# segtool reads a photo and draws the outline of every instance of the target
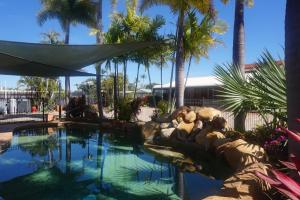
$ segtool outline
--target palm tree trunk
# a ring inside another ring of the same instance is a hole
[[[177,108],[184,105],[184,49],[183,42],[184,34],[183,30],[184,22],[184,12],[185,11],[181,10],[178,17],[178,29],[177,40],[176,59],[176,71],[175,82],[176,88],[175,86],[176,100],[176,106]]]
[[[173,101],[172,94],[172,85],[174,73],[174,70],[175,62],[174,62],[176,54],[176,51],[173,52],[172,61],[172,66],[170,80],[169,92],[168,97],[168,112],[170,113],[172,110]],[[178,20],[177,22],[176,27],[175,38],[176,36],[175,41],[175,47],[177,43],[178,27]],[[175,92],[174,93],[175,95]]]
[[[120,91],[119,84],[119,67],[117,63],[116,64],[116,79],[117,93],[117,98],[118,100],[120,96],[120,92],[118,91]]]
[[[68,104],[70,99],[70,78],[69,76],[65,76],[65,104]],[[65,40],[64,42],[65,44],[69,44],[70,27],[70,24],[68,24],[66,28],[65,36]]]
[[[244,23],[244,1],[242,0],[236,0],[235,9],[234,29],[233,42],[233,63],[239,67],[243,73],[244,75],[245,71],[244,67],[245,53],[245,42]]]
[[[152,91],[152,95],[154,107],[156,107],[156,101],[153,91],[153,87],[150,74],[150,68],[149,70],[150,66],[149,65],[145,68],[147,68],[149,83]]]
[[[235,7],[234,31],[233,42],[233,63],[238,67],[239,67],[242,73],[245,74],[244,62],[245,52],[245,43],[244,22],[244,1],[242,0],[236,0]],[[244,112],[240,112],[239,114],[235,116],[234,122],[234,126],[235,130],[237,130],[243,132],[245,131],[245,125],[246,113]]]
[[[134,96],[134,100],[136,97],[137,87],[138,85],[139,77],[140,63],[139,61],[138,66],[137,73],[135,87]]]
[[[118,94],[117,90],[118,86],[116,85],[118,85],[117,80],[118,76],[117,78],[117,67],[118,69],[117,64],[115,61],[114,66],[114,71],[115,69],[114,76],[114,119],[117,119],[117,108],[118,98]]]
[[[299,90],[300,92],[300,53],[299,55],[300,49],[300,28],[299,24],[300,18],[300,0],[287,0],[286,7],[285,30],[285,55],[286,69],[287,91],[287,99],[288,109],[287,107],[288,115],[288,128],[299,133],[300,131],[300,124],[295,121],[295,119],[300,117],[300,95]],[[300,157],[300,149],[299,144],[292,140],[289,140],[289,148],[290,152],[295,154]]]
[[[161,54],[161,63],[160,70],[160,74],[161,78],[160,76],[161,80],[161,100],[163,100],[163,86],[162,88],[163,82],[162,84],[163,80],[162,82],[163,77],[162,79],[163,73],[163,57]]]
[[[172,108],[172,86],[174,71],[175,61],[174,63],[175,54],[175,50],[174,53],[173,58],[171,71],[170,82],[169,88],[168,99],[168,111],[171,112]]]
[[[102,88],[101,81],[101,63],[100,63],[96,65],[96,86],[97,100],[97,104],[100,118],[103,118],[103,101],[101,92]],[[97,27],[99,30],[99,31],[96,36],[96,39],[98,44],[102,44],[103,43],[102,30],[102,0],[99,0],[97,6],[97,14],[96,18],[97,22]]]
[[[97,64],[96,69],[96,86],[97,100],[97,104],[99,113],[99,117],[102,118],[103,118],[104,114],[103,116],[103,101],[101,92],[102,88],[101,77],[102,79],[101,74],[101,64],[99,64],[101,63]]]
[[[124,75],[123,80],[123,98],[127,97],[126,96],[126,83],[127,79],[126,81],[127,71],[127,62],[126,59],[123,63],[124,67],[124,72],[123,77]]]
[[[187,73],[184,86],[184,90],[186,88],[187,82],[189,75],[191,65],[192,57],[193,56],[190,56],[189,61]]]

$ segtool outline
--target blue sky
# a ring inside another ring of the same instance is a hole
[[[264,50],[267,49],[276,57],[283,58],[284,38],[284,30],[285,0],[256,0],[254,6],[245,10],[246,53],[246,63],[254,63]],[[41,7],[39,0],[0,0],[0,40],[6,40],[28,42],[40,42],[41,38],[41,33],[53,30],[59,32],[63,35],[60,27],[56,20],[52,20],[45,23],[42,27],[37,24],[36,16]],[[233,0],[227,5],[220,4],[220,1],[216,0],[216,7],[219,13],[219,17],[227,23],[228,27],[228,31],[218,38],[223,40],[224,44],[213,49],[209,53],[209,59],[201,59],[199,63],[192,63],[190,77],[210,75],[213,74],[213,69],[216,64],[226,63],[231,61],[232,53],[233,24],[234,16],[234,2]],[[160,31],[163,35],[174,31],[177,17],[165,6],[158,6],[147,10],[144,14],[149,16],[162,15],[166,18],[166,24]],[[80,25],[71,27],[70,43],[75,44],[91,44],[95,43],[95,37],[89,35],[89,29]],[[107,30],[110,22],[109,17],[111,9],[110,0],[103,0],[103,6],[104,30]],[[15,87],[19,76],[8,76],[0,75],[0,84],[3,86],[5,82],[8,87]],[[128,68],[128,72],[130,83],[135,80],[137,65],[133,63],[129,63]],[[158,68],[154,66],[150,68],[152,81],[158,83],[160,82],[160,73]],[[169,82],[171,70],[171,64],[163,70],[163,83]],[[87,79],[78,77],[76,78],[71,78],[72,89],[76,89],[75,84],[79,83]],[[126,0],[119,0],[118,11],[123,12]],[[85,68],[86,71],[94,72],[94,68],[90,66]],[[143,68],[140,74],[146,74]]]

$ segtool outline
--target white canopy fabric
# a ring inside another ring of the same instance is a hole
[[[61,76],[90,76],[95,74],[85,73],[78,70],[87,66],[107,59],[125,54],[129,52],[145,48],[157,44],[152,42],[145,42],[121,44],[90,45],[58,45],[34,43],[29,43],[6,41],[0,41],[0,74],[13,75],[42,76],[40,77]]]

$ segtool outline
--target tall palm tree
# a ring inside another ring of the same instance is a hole
[[[100,118],[103,118],[103,101],[101,91],[102,86],[101,85],[101,64],[103,63],[97,63],[96,66],[96,85],[97,103],[98,109]],[[97,30],[98,30],[96,34],[96,40],[98,44],[103,44],[103,36],[102,31],[103,33],[102,18],[102,0],[98,0],[98,2],[96,2],[96,22]]]
[[[299,103],[300,99],[300,82],[299,84],[300,76],[300,58],[299,54],[300,50],[300,40],[299,36],[300,32],[299,22],[300,18],[300,0],[287,0],[286,7],[285,30],[285,56],[286,68],[287,90],[287,94],[288,126],[290,130],[294,130],[300,133],[300,128],[299,123],[296,122],[295,119],[300,117],[300,107]],[[298,147],[294,141],[290,141],[290,149],[291,153],[295,153],[298,157],[300,154],[299,145]]]
[[[186,14],[190,9],[194,9],[201,13],[208,13],[210,9],[210,1],[202,0],[184,0],[186,1],[178,0],[143,0],[141,4],[141,11],[151,6],[161,4],[167,5],[171,8],[174,13],[178,13],[178,18],[177,22],[178,30],[177,34],[176,59],[176,74],[175,79],[176,105],[178,107],[184,105],[184,23]]]
[[[245,77],[245,67],[244,69],[245,61],[245,41],[244,20],[244,4],[245,4],[250,7],[253,5],[253,0],[236,0],[235,3],[235,10],[233,40],[233,62],[235,66],[239,67],[241,72]],[[237,130],[241,131],[245,131],[245,124],[246,114],[242,112],[240,112],[235,116],[234,123],[234,128]]]
[[[53,19],[57,19],[59,22],[65,34],[65,38],[64,43],[69,45],[70,29],[71,25],[82,24],[94,27],[95,25],[95,15],[96,11],[95,7],[90,0],[41,0],[42,8],[38,14],[37,19],[39,24],[42,25],[48,20]],[[70,77],[66,75],[65,80],[66,103],[68,103],[70,96]]]
[[[198,63],[202,56],[203,57],[208,58],[208,53],[210,49],[223,42],[217,38],[216,34],[222,34],[226,32],[227,28],[226,24],[221,21],[216,19],[216,17],[212,18],[208,13],[201,21],[198,25],[198,20],[195,12],[193,11],[188,13],[187,21],[185,23],[184,30],[185,36],[184,41],[185,55],[185,59],[189,61],[188,68],[185,83],[185,88],[187,81],[191,65],[192,58],[194,58]]]

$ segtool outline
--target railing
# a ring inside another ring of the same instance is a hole
[[[220,102],[218,101],[220,100],[212,99],[185,99],[184,102],[185,100],[185,105],[190,106],[205,106],[209,107],[220,108],[221,106]]]

